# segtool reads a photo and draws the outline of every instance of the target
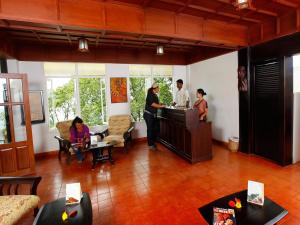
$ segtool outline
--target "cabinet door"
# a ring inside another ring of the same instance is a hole
[[[27,83],[27,75],[23,74],[0,74],[0,148],[0,155],[1,159],[0,174],[2,176],[13,176],[30,174],[34,172],[35,164],[32,137],[31,123]]]

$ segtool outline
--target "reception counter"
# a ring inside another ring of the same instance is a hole
[[[201,161],[208,160],[212,158],[212,141],[211,122],[199,122],[198,111],[194,109],[166,108],[163,108],[158,114],[158,117],[160,121],[160,130],[159,141],[164,145],[177,154],[187,160],[191,163],[195,163]]]

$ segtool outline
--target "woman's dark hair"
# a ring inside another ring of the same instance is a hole
[[[83,120],[79,117],[75,117],[73,121],[72,122],[72,126],[71,124],[70,131],[73,127],[76,131],[76,126],[75,128],[76,123],[78,123],[82,124],[83,122]]]
[[[205,93],[204,90],[200,88],[201,89],[197,89],[197,93],[202,94],[202,96],[206,95],[206,91]]]

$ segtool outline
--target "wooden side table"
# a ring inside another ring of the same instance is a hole
[[[78,204],[65,206],[65,198],[61,198],[56,200],[57,201],[50,202],[44,205],[39,211],[33,223],[33,225],[63,225],[67,224],[62,220],[62,214],[65,210],[68,212],[70,212],[74,210],[77,210],[77,215],[74,217],[68,219],[68,225],[92,225],[93,218],[91,201],[88,193],[83,193],[83,196],[80,203]]]
[[[224,208],[230,208],[227,203],[231,200],[234,200],[235,197],[240,199],[242,204],[242,209],[235,209],[236,225],[271,225],[275,224],[281,220],[286,214],[287,216],[288,211],[265,196],[264,205],[262,206],[252,204],[247,202],[247,190],[245,190],[240,192],[234,193],[216,200],[206,205],[199,208],[201,214],[208,224],[213,224],[213,207]]]

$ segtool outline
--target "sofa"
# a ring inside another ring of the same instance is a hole
[[[38,205],[40,200],[37,194],[37,187],[42,177],[0,177],[0,225],[12,225],[17,224],[22,218],[33,210],[35,216],[38,212]],[[24,193],[29,190],[28,194]]]

